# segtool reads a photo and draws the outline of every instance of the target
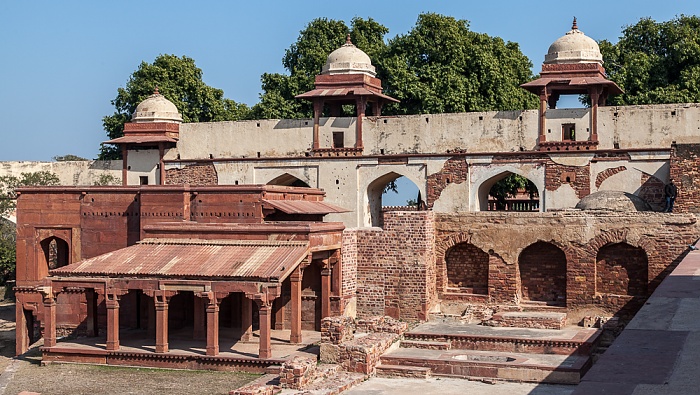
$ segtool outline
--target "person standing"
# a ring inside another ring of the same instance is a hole
[[[671,213],[673,209],[674,203],[677,195],[678,189],[674,183],[672,178],[669,178],[669,184],[665,185],[664,191],[666,199],[666,206],[664,211]]]

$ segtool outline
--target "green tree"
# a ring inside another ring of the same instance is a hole
[[[175,104],[182,116],[184,122],[199,122],[224,121],[244,119],[248,117],[250,109],[245,105],[223,97],[224,91],[206,85],[202,79],[202,70],[196,66],[194,60],[185,56],[180,57],[173,55],[159,55],[152,63],[142,62],[137,69],[130,77],[125,88],[118,88],[117,97],[110,102],[115,106],[115,113],[103,118],[103,126],[109,138],[113,139],[123,136],[124,123],[129,121],[138,104],[154,92],[156,88],[169,100]],[[99,159],[119,159],[122,153],[115,147],[106,145],[101,148]]]
[[[15,248],[16,238],[16,228],[14,224],[2,218],[10,213],[15,209],[17,196],[16,189],[23,186],[35,186],[58,185],[60,181],[56,174],[46,171],[38,171],[40,172],[21,173],[19,177],[13,176],[6,176],[0,177],[0,281],[5,282],[9,276],[14,272],[16,259],[16,252]]]
[[[400,35],[389,41],[387,48],[375,61],[381,78],[386,86],[385,93],[401,101],[388,107],[386,113],[402,114],[435,113],[522,109],[535,108],[539,104],[536,97],[518,86],[533,78],[530,60],[521,52],[517,43],[505,42],[500,38],[470,31],[468,21],[432,13],[420,14],[414,28],[405,35]]]
[[[512,198],[516,196],[519,190],[523,190],[529,194],[530,200],[533,200],[538,193],[537,187],[528,179],[522,176],[515,174],[511,174],[494,184],[489,193],[496,201],[496,210],[504,210],[506,206],[506,202],[508,198]]]
[[[76,155],[70,154],[66,155],[59,156],[55,156],[54,155],[53,160],[58,162],[69,161],[86,161],[90,159],[84,158]]]
[[[381,52],[385,45],[383,37],[388,33],[388,29],[372,19],[353,18],[350,28],[342,21],[317,18],[310,22],[300,34],[296,41],[285,52],[282,63],[289,74],[266,73],[261,76],[263,94],[261,94],[260,102],[252,108],[252,116],[259,119],[276,118],[307,118],[312,117],[313,111],[311,103],[307,101],[299,101],[293,97],[313,89],[315,76],[321,72],[321,68],[325,63],[329,54],[344,44],[346,36],[350,32],[352,42],[371,57]]]
[[[700,17],[682,15],[669,21],[657,22],[649,18],[644,18],[635,24],[625,27],[619,40],[615,45],[603,39],[600,45],[606,70],[610,79],[615,81],[626,93],[608,98],[609,105],[623,105],[700,102]]]

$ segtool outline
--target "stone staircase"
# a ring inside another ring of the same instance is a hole
[[[457,320],[434,321],[423,324],[404,334],[400,347],[381,356],[377,372],[379,377],[421,377],[440,376],[457,377],[478,380],[496,380],[569,384],[576,384],[592,364],[591,355],[601,336],[601,331],[593,328],[566,326],[566,314],[556,307],[543,306],[539,311],[508,311],[494,314],[481,325]]]

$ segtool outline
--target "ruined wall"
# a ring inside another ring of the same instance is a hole
[[[182,185],[186,184],[193,185],[218,185],[218,177],[215,166],[211,163],[197,163],[193,164],[187,164],[180,167],[174,167],[166,170],[166,185]]]
[[[377,228],[363,229],[347,229],[344,241],[351,241],[350,237],[356,237],[357,243],[357,309],[358,317],[363,318],[378,315],[386,315],[407,320],[427,320],[427,313],[436,302],[433,257],[434,236],[433,227],[433,214],[429,212],[387,212],[385,216],[385,230]]]
[[[691,212],[696,213],[700,212],[700,144],[677,144],[672,147],[671,156],[671,176],[678,188],[678,195],[675,204],[674,212]]]
[[[0,177],[5,176],[11,176],[20,177],[21,173],[29,173],[41,171],[47,171],[56,174],[60,181],[60,185],[72,186],[81,185],[93,185],[106,179],[112,181],[111,185],[121,185],[122,167],[122,160],[106,161],[90,160],[85,161],[46,162],[30,161],[4,162],[0,161]]]

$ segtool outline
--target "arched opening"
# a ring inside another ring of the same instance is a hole
[[[309,188],[310,186],[309,184],[294,176],[288,173],[279,176],[268,182],[267,185],[291,186],[296,187],[305,187]]]
[[[177,332],[181,332],[185,338],[191,339],[193,338],[194,320],[194,307],[195,299],[193,291],[181,291],[174,295],[171,299],[168,306],[168,330],[170,335],[177,335]]]
[[[371,221],[367,221],[371,226],[378,227],[383,227],[383,213],[387,211],[399,211],[416,210],[423,206],[422,199],[419,188],[408,178],[394,172],[390,172],[378,178],[368,185],[367,189],[368,205],[368,210]]]
[[[550,304],[566,306],[567,267],[566,256],[564,252],[553,244],[544,242],[537,242],[524,249],[519,256],[519,264],[521,292],[521,300],[525,301],[544,302]]]
[[[479,205],[481,211],[502,211],[535,212],[540,211],[540,200],[539,191],[537,187],[532,181],[525,177],[512,172],[507,171],[497,175],[482,183],[479,189]]]
[[[596,292],[599,294],[606,294],[636,296],[647,296],[648,288],[648,258],[646,252],[641,248],[635,247],[625,243],[607,244],[599,250],[596,259]]]
[[[40,244],[49,270],[51,270],[65,266],[70,263],[70,251],[68,243],[60,238],[53,236],[43,240]]]
[[[469,243],[460,243],[450,248],[445,254],[446,274],[447,278],[446,285],[446,292],[454,293],[477,294],[488,294],[489,255],[477,247]]]

